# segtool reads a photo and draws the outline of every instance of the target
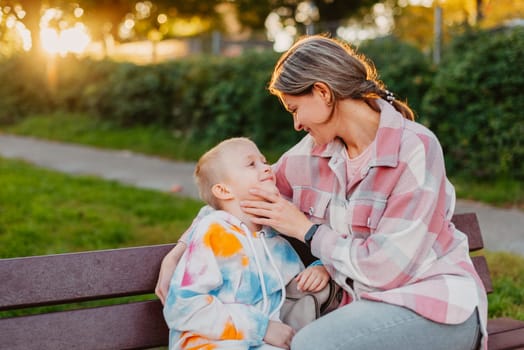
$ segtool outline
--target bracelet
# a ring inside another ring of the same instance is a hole
[[[304,240],[306,244],[310,249],[311,247],[311,242],[313,238],[313,237],[317,231],[319,226],[321,225],[317,224],[313,224],[306,233],[304,237]]]

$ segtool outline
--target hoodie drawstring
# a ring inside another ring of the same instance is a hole
[[[263,299],[262,304],[262,311],[266,314],[268,314],[268,308],[269,310],[267,291],[264,277],[262,268],[252,240],[251,233],[245,224],[241,225],[246,234],[248,242],[253,253],[254,258],[261,286]],[[268,256],[269,261],[277,276],[281,287],[281,299],[279,304],[275,310],[268,315],[270,319],[277,313],[279,312],[281,308],[284,303],[286,296],[285,285],[283,279],[271,253],[266,243],[265,238],[265,232],[261,230],[260,235],[265,254]]]
[[[285,291],[286,286],[285,285],[282,277],[278,269],[267,245],[265,241],[265,232],[262,231],[260,234],[262,243],[265,251],[269,259],[272,266],[276,273],[280,283],[282,293],[281,294],[281,300],[277,308],[269,315],[271,319],[277,312],[279,312],[286,298],[286,289]]]
[[[266,314],[268,313],[268,300],[266,288],[262,270],[254,245],[252,241],[251,234],[250,230],[248,229],[246,225],[242,224],[243,229],[246,234],[251,250],[252,249],[259,278],[261,285],[263,299],[262,308],[263,313]]]

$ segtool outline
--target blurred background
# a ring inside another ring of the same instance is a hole
[[[503,0],[318,0],[301,1],[297,0],[214,0],[98,1],[92,0],[72,1],[2,0],[0,6],[1,56],[6,57],[21,51],[43,52],[49,55],[62,55],[73,54],[101,59],[106,57],[140,63],[153,63],[205,52],[235,56],[249,48],[272,48],[276,51],[285,51],[299,35],[326,32],[356,44],[365,40],[392,35],[415,45],[426,53],[433,51],[434,57],[438,61],[440,45],[461,27],[493,28],[503,26],[522,25],[524,6],[523,1]]]
[[[39,114],[79,114],[92,122],[104,122],[105,128],[151,127],[167,131],[172,138],[192,145],[176,155],[157,149],[153,153],[165,153],[179,159],[195,160],[202,150],[224,138],[237,135],[251,136],[273,159],[303,136],[292,131],[291,120],[275,98],[267,93],[266,86],[279,53],[286,50],[299,36],[320,33],[345,40],[374,62],[385,85],[414,109],[419,120],[437,133],[443,145],[449,172],[482,179],[505,178],[521,180],[524,176],[522,136],[524,132],[522,113],[524,109],[524,37],[524,1],[504,0],[307,0],[166,0],[146,1],[122,0],[41,1],[29,0],[0,0],[0,126],[27,133],[44,133],[47,138],[69,138],[73,135],[52,135],[52,126],[12,127]],[[51,119],[63,128],[65,122],[56,116]],[[71,141],[86,142],[75,136]]]
[[[293,130],[292,118],[266,88],[278,57],[300,36],[321,33],[344,40],[374,63],[385,86],[413,108],[417,119],[437,134],[444,150],[447,171],[460,199],[507,211],[520,218],[524,208],[523,180],[524,176],[524,1],[520,0],[163,0],[148,1],[122,0],[0,0],[0,133],[17,135],[143,154],[176,161],[195,161],[206,149],[224,138],[241,135],[253,138],[271,163],[304,135]],[[142,189],[90,176],[69,176],[24,162],[0,157],[0,258],[174,242],[189,225],[203,202],[174,193]],[[490,316],[508,316],[524,319],[524,264],[521,255],[499,252],[487,252],[496,292],[490,296]],[[495,222],[493,231],[482,230],[484,236],[498,241],[503,230]]]
[[[441,43],[469,26],[486,29],[503,26],[522,25],[524,8],[524,2],[511,0],[315,0],[184,0],[128,1],[90,0],[72,1],[0,0],[0,56],[5,57],[21,51],[42,52],[48,55],[76,54],[82,57],[111,58],[139,63],[153,63],[205,52],[233,56],[251,48],[285,51],[299,35],[327,32],[355,44],[366,40],[391,35],[413,44],[427,54],[433,52],[437,62]]]

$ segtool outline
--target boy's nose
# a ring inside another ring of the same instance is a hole
[[[271,172],[271,166],[268,164],[264,164],[264,172]]]

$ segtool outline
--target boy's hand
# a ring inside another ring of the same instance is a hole
[[[309,266],[296,277],[297,287],[300,291],[317,292],[323,289],[329,282],[330,276],[325,267],[320,265],[315,266]]]
[[[291,341],[295,333],[293,328],[279,321],[274,321],[270,320],[268,326],[264,339],[264,342],[271,345],[285,349],[290,349]]]

